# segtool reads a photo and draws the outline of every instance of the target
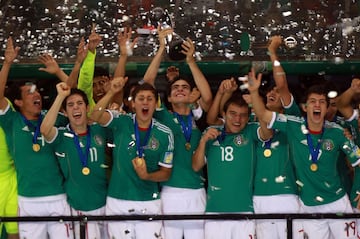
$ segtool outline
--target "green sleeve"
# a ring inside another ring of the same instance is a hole
[[[93,99],[93,78],[94,74],[95,62],[96,52],[94,53],[88,51],[87,55],[84,61],[80,70],[78,82],[78,89],[80,89],[84,91],[88,97],[90,109],[92,109],[95,105],[95,103]]]

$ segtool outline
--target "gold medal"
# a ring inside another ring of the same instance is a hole
[[[191,148],[191,144],[188,142],[186,142],[185,145],[186,150],[188,150],[188,152]]]
[[[40,145],[38,144],[33,144],[32,148],[34,152],[38,152],[40,149]]]
[[[82,174],[85,175],[89,175],[90,173],[90,169],[87,167],[83,167],[82,170]]]
[[[140,157],[137,157],[135,160],[136,165],[138,166],[142,166],[144,162],[144,158]]]
[[[265,149],[263,153],[265,157],[270,157],[272,153],[270,149]]]
[[[310,166],[311,171],[315,171],[313,172],[317,171],[318,167],[316,163],[312,163]]]

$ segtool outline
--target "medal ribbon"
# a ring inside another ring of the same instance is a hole
[[[138,124],[136,119],[134,119],[134,127],[135,135],[136,145],[138,157],[142,158],[144,150],[144,148],[148,143],[149,140],[152,127],[152,120],[150,123],[150,127],[147,129],[143,144],[141,144],[140,134]]]
[[[70,128],[70,132],[74,135],[74,143],[76,147],[81,163],[83,167],[87,167],[87,161],[89,154],[90,145],[91,141],[90,129],[88,125],[87,130],[86,139],[85,154],[82,150],[80,144],[78,135]]]
[[[307,136],[307,142],[311,156],[311,158],[312,162],[316,164],[318,160],[318,156],[320,147],[321,144],[324,131],[324,127],[323,126],[321,133],[321,135],[317,143],[316,148],[314,148],[311,136],[309,132],[306,136]],[[307,120],[305,119],[306,124],[306,128],[308,129]]]
[[[226,137],[225,126],[224,126],[221,131],[221,134],[217,136],[217,139],[220,143],[224,141],[225,137]]]
[[[24,122],[29,128],[33,128],[34,129],[34,133],[33,138],[32,140],[33,144],[37,144],[37,139],[40,134],[40,128],[42,121],[42,117],[41,112],[37,121],[37,125],[36,126],[31,122],[27,119],[21,114],[21,116]]]
[[[174,114],[177,118],[181,126],[183,134],[185,138],[187,143],[189,143],[191,138],[192,130],[192,114],[191,112],[188,116],[187,114],[188,119],[186,123],[186,125],[182,116],[175,112],[174,113]]]
[[[270,149],[271,147],[271,145],[273,137],[264,142],[264,145],[265,149]]]

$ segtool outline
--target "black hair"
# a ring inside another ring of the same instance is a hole
[[[110,75],[108,69],[105,68],[100,66],[95,66],[94,71],[94,73],[93,78],[98,77],[104,76],[109,77]]]
[[[71,88],[71,91],[69,95],[63,100],[62,105],[62,107],[65,111],[66,109],[67,101],[70,96],[75,95],[80,95],[83,99],[87,107],[89,105],[89,101],[86,94],[85,93],[85,92],[80,89],[76,88]]]
[[[310,86],[305,93],[302,103],[303,101],[305,104],[311,94],[316,94],[325,96],[327,104],[327,107],[330,103],[330,100],[328,96],[328,87],[326,85],[320,84],[317,84]]]
[[[227,113],[226,112],[231,104],[234,104],[240,107],[244,107],[248,108],[248,112],[249,116],[251,114],[251,110],[247,103],[243,98],[241,92],[237,91],[232,94],[232,95],[226,102],[223,107],[223,112]]]
[[[141,91],[151,91],[153,93],[156,100],[158,99],[158,93],[156,89],[151,84],[144,82],[146,83],[136,85],[131,95],[132,96],[132,100],[134,101],[136,97],[137,94]]]
[[[187,82],[190,86],[190,91],[192,90],[194,86],[195,86],[194,81],[183,75],[178,75],[180,76],[176,76],[172,81],[168,82],[167,92],[167,96],[170,96],[171,92],[171,88],[174,83],[179,80],[183,80]]]
[[[26,85],[36,85],[36,81],[35,80],[23,79],[21,80],[17,80],[12,83],[9,87],[8,91],[7,92],[7,98],[13,103],[13,107],[18,111],[20,110],[18,106],[13,102],[16,100],[22,100],[22,92],[21,88]]]

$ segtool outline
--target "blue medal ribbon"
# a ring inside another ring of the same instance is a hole
[[[188,119],[186,123],[185,122],[182,116],[175,112],[174,113],[174,114],[177,118],[181,126],[183,134],[185,138],[187,143],[190,143],[192,131],[192,114],[191,112],[188,116],[187,114]]]
[[[220,143],[223,142],[226,136],[225,126],[224,126],[221,131],[220,135],[217,136],[217,139]]]
[[[270,149],[271,148],[271,144],[273,139],[273,137],[264,142],[264,145],[265,149]]]
[[[33,144],[37,144],[37,139],[40,134],[40,128],[42,121],[42,115],[41,112],[37,121],[37,125],[35,125],[27,119],[21,114],[21,116],[24,122],[29,128],[33,128],[34,129],[34,133],[33,138],[32,140]]]
[[[312,140],[312,136],[311,138],[310,132],[306,135],[307,137],[307,142],[311,156],[311,159],[314,164],[317,164],[318,158],[320,147],[321,144],[324,131],[324,126],[322,129],[320,138],[318,140],[317,144],[315,148],[314,147]],[[305,119],[306,127],[308,129],[307,119]]]
[[[85,154],[82,150],[80,144],[78,135],[69,127],[70,128],[70,132],[74,135],[74,143],[76,147],[81,163],[83,167],[87,167],[87,163],[89,154],[89,152],[91,141],[90,129],[88,125],[87,130],[86,139]]]
[[[137,152],[139,158],[142,158],[143,156],[145,146],[147,145],[149,140],[152,127],[152,122],[151,120],[150,125],[146,132],[146,134],[143,143],[141,143],[139,127],[138,128],[138,123],[136,119],[134,119],[134,126],[135,136]]]

